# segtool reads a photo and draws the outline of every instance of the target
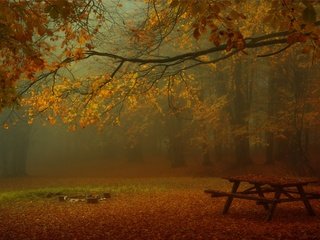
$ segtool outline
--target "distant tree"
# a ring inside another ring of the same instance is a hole
[[[29,145],[30,138],[32,126],[30,126],[24,122],[20,122],[12,128],[8,129],[0,129],[0,177],[12,177],[23,176],[27,175],[27,161]]]

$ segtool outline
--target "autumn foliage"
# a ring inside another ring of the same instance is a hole
[[[32,85],[17,93],[16,89],[18,80],[39,81],[45,81],[49,76],[55,78],[59,69],[66,67],[72,62],[95,56],[106,57],[117,61],[121,64],[109,73],[111,77],[122,68],[124,62],[139,63],[145,66],[149,63],[172,63],[174,59],[160,60],[147,58],[142,60],[127,56],[119,56],[116,52],[104,53],[93,51],[94,45],[100,45],[94,37],[99,31],[103,33],[104,29],[99,29],[103,23],[116,20],[108,18],[108,10],[100,0],[73,1],[61,0],[48,0],[44,1],[1,1],[1,36],[0,40],[2,65],[1,74],[1,107],[5,107],[18,100]],[[209,0],[199,1],[195,0],[189,1],[172,0],[167,2],[151,0],[146,3],[149,7],[146,20],[144,26],[138,27],[131,24],[126,25],[132,34],[132,39],[136,45],[143,45],[151,50],[160,46],[164,40],[169,39],[175,28],[184,34],[180,35],[189,37],[191,31],[194,39],[208,39],[216,48],[207,52],[190,54],[190,59],[203,56],[209,52],[233,52],[223,58],[227,58],[240,51],[247,54],[245,48],[256,48],[286,43],[290,45],[301,43],[305,45],[303,52],[307,53],[312,52],[316,59],[319,54],[319,31],[317,19],[318,2],[309,0],[299,1],[288,0],[253,3],[249,1]],[[183,62],[188,59],[183,56],[176,56]],[[104,88],[108,83],[104,83],[98,88]],[[122,8],[123,4],[118,4],[114,7]],[[256,6],[260,8],[259,14],[255,10]],[[135,56],[134,51],[128,55]],[[96,90],[92,95],[99,94]],[[52,52],[57,53],[52,57]],[[90,90],[85,94],[90,95]],[[258,28],[256,24],[262,26]]]
[[[85,46],[91,37],[97,29],[89,30],[88,28],[90,23],[89,14],[102,18],[100,7],[101,1],[86,1],[48,0],[44,1],[0,1],[0,53],[1,65],[0,78],[1,82],[0,91],[1,100],[0,105],[0,109],[13,103],[17,98],[16,88],[19,80],[35,81],[41,73],[56,69],[63,59],[61,52],[73,52],[77,49]],[[58,51],[60,58],[52,59],[52,51]]]
[[[238,165],[244,166],[251,163],[250,147],[268,148],[269,157],[277,151],[277,159],[295,159],[297,155],[301,161],[306,163],[310,132],[319,126],[319,85],[317,79],[317,68],[320,56],[319,1],[311,0],[262,0],[258,1],[218,0],[172,0],[168,1],[156,0],[119,2],[94,0],[78,1],[57,0],[35,1],[1,1],[0,53],[2,62],[1,75],[1,108],[24,109],[19,112],[31,125],[37,117],[52,125],[61,123],[66,124],[71,131],[92,126],[102,130],[107,126],[120,127],[128,137],[131,146],[138,141],[134,138],[142,132],[154,128],[171,128],[163,139],[170,138],[169,148],[178,149],[182,146],[194,146],[207,158],[213,147],[218,155],[222,152],[236,152]],[[11,119],[7,118],[3,126],[8,129]],[[176,147],[177,138],[185,142]]]

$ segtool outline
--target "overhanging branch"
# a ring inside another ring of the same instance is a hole
[[[183,61],[195,59],[201,56],[223,51],[228,48],[228,44],[224,44],[219,46],[203,50],[186,53],[171,57],[162,58],[145,58],[125,57],[107,52],[89,51],[85,53],[87,57],[96,56],[100,56],[112,58],[112,59],[127,62],[142,64],[159,64],[164,63],[173,64],[174,62],[183,60]],[[283,31],[264,35],[257,37],[250,37],[245,39],[245,48],[260,48],[266,46],[280,45],[285,44],[289,44],[286,37],[296,31]],[[315,23],[316,27],[320,25],[320,20]]]

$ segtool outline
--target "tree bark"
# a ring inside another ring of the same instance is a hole
[[[268,87],[268,107],[267,112],[268,116],[267,117],[269,122],[273,123],[275,115],[276,91],[275,85],[276,83],[275,75],[271,73],[271,77],[269,78]],[[274,155],[274,134],[270,128],[266,133],[266,141],[267,145],[266,150],[266,164],[274,164],[275,160]]]
[[[232,119],[233,125],[235,130],[240,130],[238,129],[244,130],[245,133],[236,134],[234,138],[236,166],[240,167],[248,165],[251,163],[250,148],[250,144],[248,135],[249,127],[249,123],[247,117],[248,112],[249,114],[249,96],[250,96],[249,92],[249,88],[248,79],[244,77],[244,75],[242,72],[242,62],[236,64],[235,68],[234,87],[234,93],[233,110]]]
[[[177,167],[181,167],[185,166],[186,162],[185,161],[185,156],[184,152],[185,150],[183,137],[181,135],[182,122],[180,118],[177,116],[173,116],[173,117],[168,119],[168,141],[169,139],[168,148],[168,156],[171,166],[172,167],[176,168]]]
[[[28,154],[29,143],[30,139],[31,127],[28,125],[20,123],[19,125],[13,126],[9,129],[5,129],[0,131],[1,137],[1,169],[0,176],[5,177],[11,176],[12,177],[18,177],[27,175],[26,163]]]
[[[202,165],[204,166],[208,166],[212,165],[212,162],[210,158],[210,152],[208,144],[205,144],[205,142],[202,146]]]

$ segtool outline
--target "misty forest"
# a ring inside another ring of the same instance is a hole
[[[320,135],[320,0],[0,0],[0,240],[29,239],[222,239],[320,239]]]

